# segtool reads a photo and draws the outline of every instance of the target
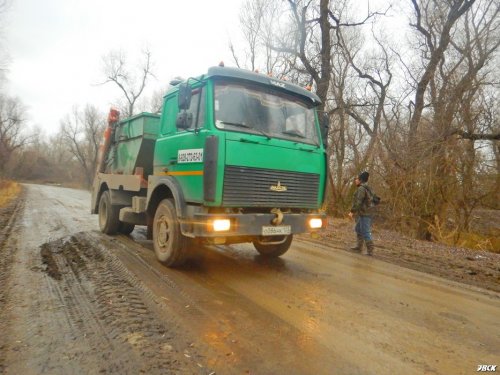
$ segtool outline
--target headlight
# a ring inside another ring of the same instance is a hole
[[[322,219],[320,218],[311,218],[309,221],[309,227],[312,229],[317,229],[322,227],[323,223]]]
[[[215,219],[212,224],[214,232],[215,231],[226,231],[230,229],[231,225],[230,220],[228,219]]]

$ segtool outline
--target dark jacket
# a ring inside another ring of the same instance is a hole
[[[351,212],[359,216],[371,216],[373,213],[373,208],[371,202],[371,190],[366,183],[362,183],[362,184],[358,186],[354,194],[353,198],[353,202]]]

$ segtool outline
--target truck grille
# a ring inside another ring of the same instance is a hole
[[[265,207],[317,208],[319,184],[319,174],[296,172],[277,170],[252,168],[236,166],[226,166],[225,170],[223,194],[223,201],[224,205],[238,206],[243,207],[254,207],[258,206]],[[281,188],[286,187],[286,191],[275,191],[271,190],[271,186]]]

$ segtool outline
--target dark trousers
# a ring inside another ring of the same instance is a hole
[[[361,238],[366,241],[372,241],[371,227],[372,225],[372,217],[370,216],[356,216],[356,220],[355,231],[357,235],[358,238]]]

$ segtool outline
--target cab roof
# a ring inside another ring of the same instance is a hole
[[[238,68],[224,67],[215,66],[217,67],[210,67],[207,74],[204,78],[224,78],[244,80],[266,85],[270,85],[277,89],[282,91],[300,95],[305,99],[312,102],[314,106],[321,104],[320,98],[315,94],[299,86],[289,82],[281,80],[261,74]]]

